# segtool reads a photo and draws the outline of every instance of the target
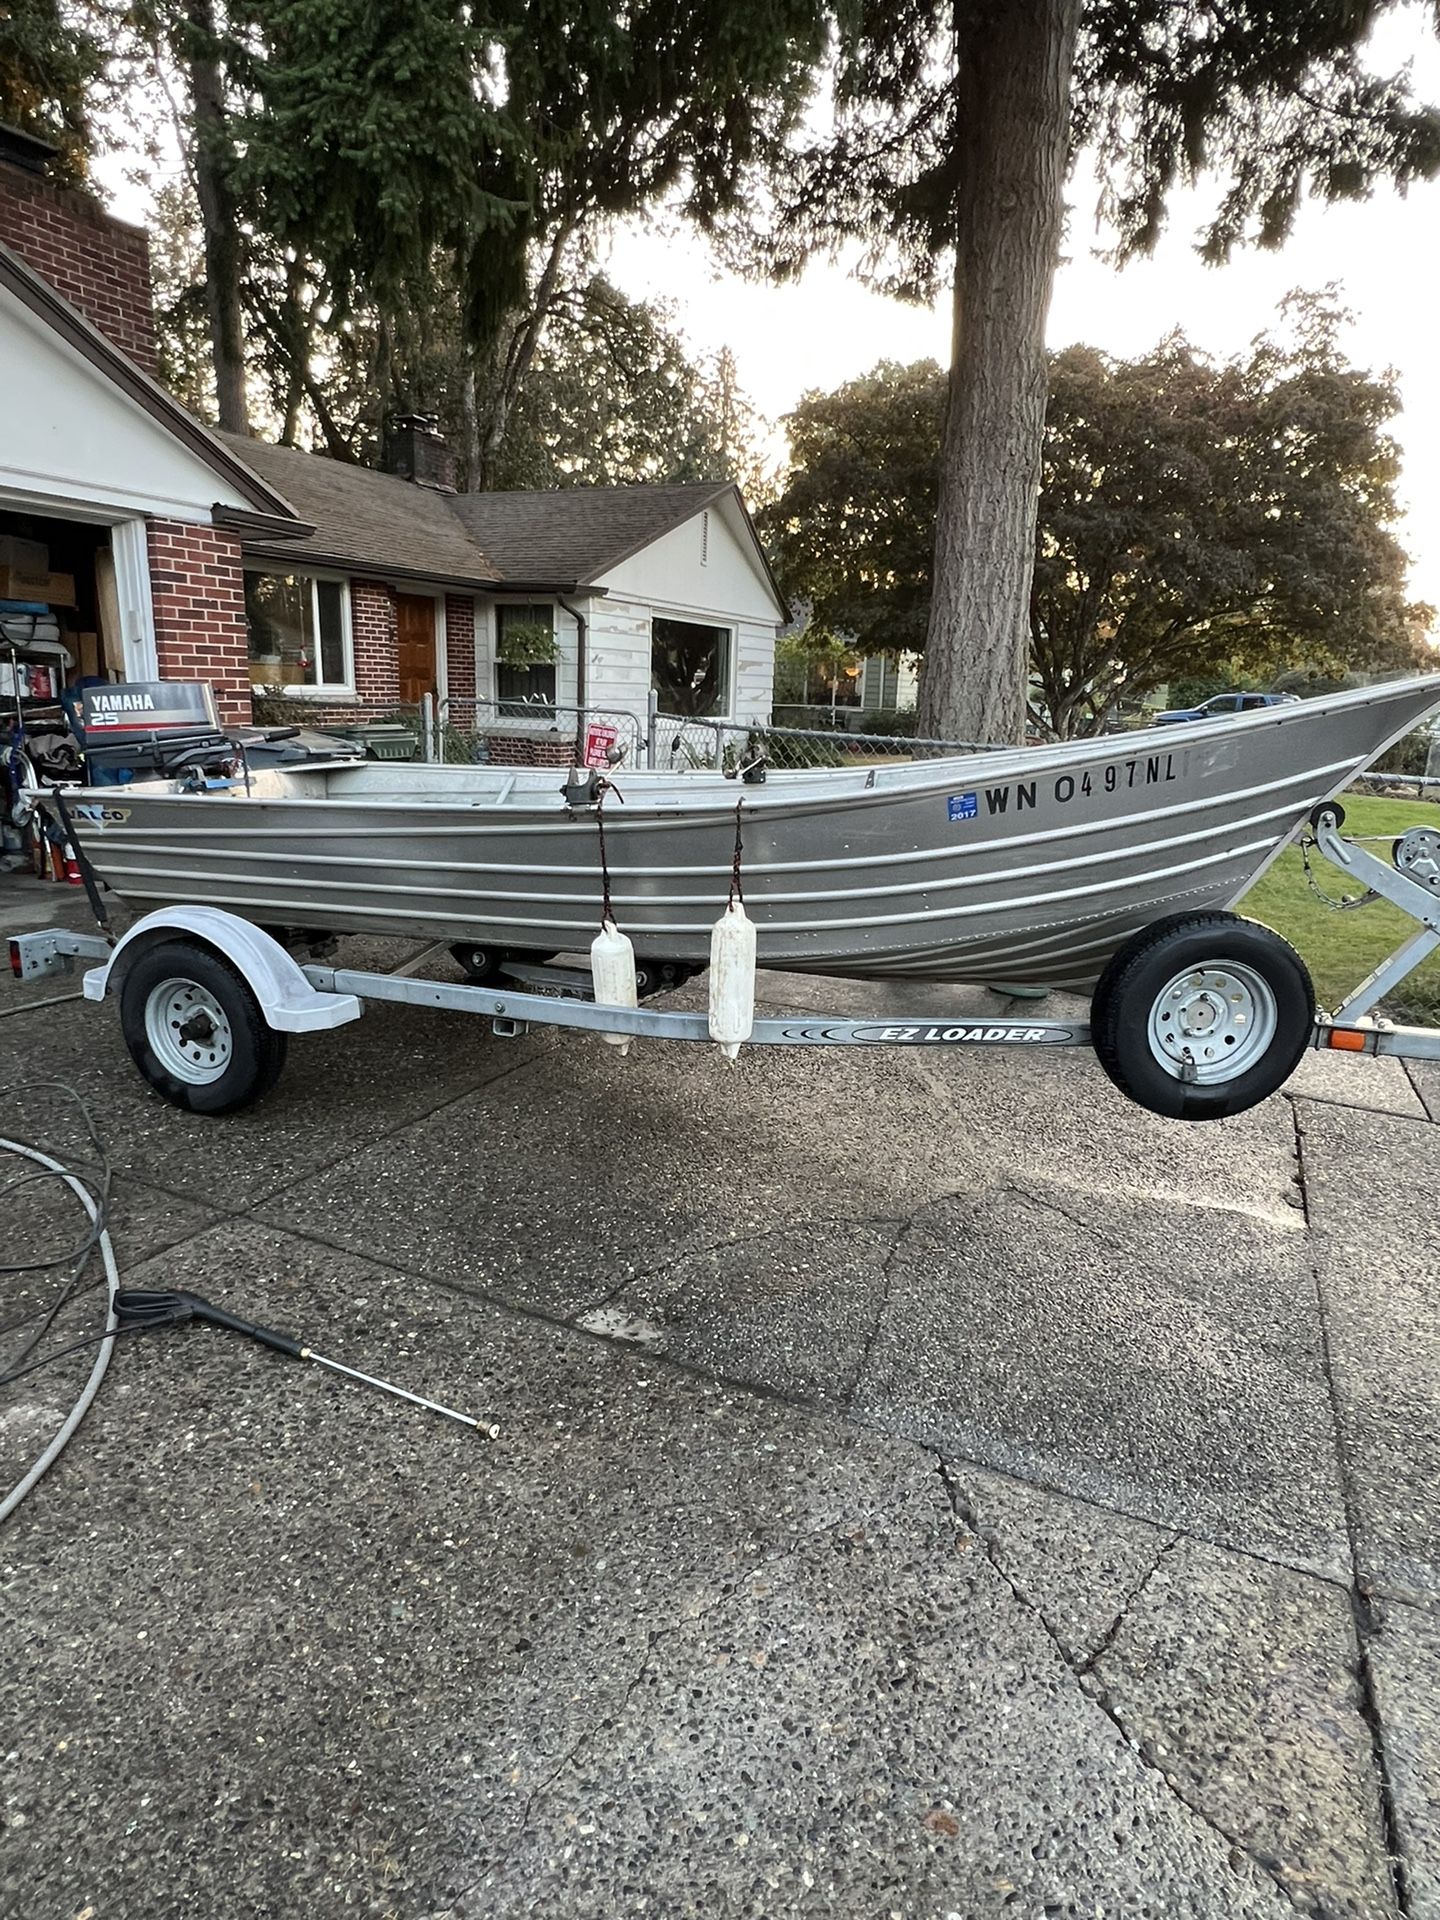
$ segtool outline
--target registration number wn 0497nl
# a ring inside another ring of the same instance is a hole
[[[1014,781],[947,797],[947,816],[953,822],[1037,809],[1043,799],[1063,806],[1099,794],[1112,794],[1139,788],[1166,785],[1183,777],[1183,756],[1171,750],[1109,763],[1102,768],[1086,768],[1075,774],[1066,772],[1040,779]]]

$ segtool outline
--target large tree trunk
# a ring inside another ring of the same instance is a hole
[[[1018,742],[1023,736],[1031,579],[1046,393],[1044,330],[1060,242],[1069,136],[1071,71],[1081,0],[957,0],[959,138],[953,351],[937,513],[935,563],[919,729],[931,738]]]
[[[249,432],[245,382],[244,337],[241,300],[242,244],[235,202],[228,180],[229,132],[218,55],[218,43],[212,0],[186,0],[184,62],[188,70],[194,119],[193,153],[196,189],[203,229],[208,313],[220,427],[239,433]]]

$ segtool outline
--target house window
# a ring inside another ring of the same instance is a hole
[[[692,718],[724,713],[729,705],[731,673],[731,637],[730,630],[657,615],[652,621],[652,685],[662,711]]]
[[[348,600],[344,582],[312,576],[246,572],[245,587],[250,682],[255,687],[307,688],[351,690]]]
[[[872,655],[864,661],[861,685],[860,704],[868,710],[894,711],[898,708],[899,685],[899,656],[894,654]]]
[[[556,666],[554,661],[519,664],[506,664],[507,642],[513,640],[516,650],[523,652],[531,630],[541,628],[554,639],[554,606],[547,603],[502,603],[497,606],[497,698],[501,715],[525,714],[537,717],[553,716],[556,697]]]

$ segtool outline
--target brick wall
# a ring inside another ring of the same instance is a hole
[[[392,590],[381,583],[357,579],[351,581],[351,603],[355,688],[359,701],[372,705],[394,704],[399,702],[398,652],[396,614]]]
[[[214,687],[221,723],[249,722],[251,712],[241,552],[237,538],[212,526],[153,519],[148,522],[149,557],[159,671],[162,678],[206,681]]]
[[[494,765],[522,767],[570,767],[573,763],[575,755],[573,736],[507,734],[488,731],[488,761]]]
[[[445,606],[447,689],[449,695],[459,701],[472,701],[476,695],[475,609],[473,597],[446,594]]]
[[[0,161],[0,239],[148,374],[158,374],[148,243],[145,232],[110,216],[96,199],[83,192],[62,188]]]

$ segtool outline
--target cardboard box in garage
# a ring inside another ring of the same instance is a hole
[[[37,602],[43,602],[51,606],[74,607],[76,603],[74,575],[37,570],[31,570],[0,564],[0,599]]]
[[[27,573],[40,574],[49,572],[49,550],[45,543],[13,535],[0,535],[0,568],[15,568]]]

